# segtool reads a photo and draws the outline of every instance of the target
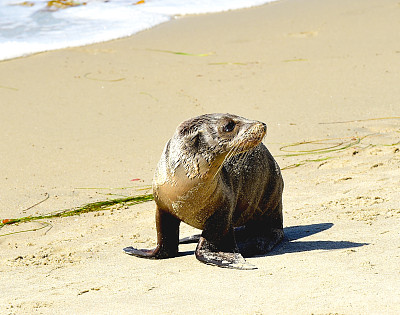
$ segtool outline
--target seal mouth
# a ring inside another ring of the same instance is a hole
[[[248,128],[240,135],[239,134],[233,143],[231,147],[235,152],[234,154],[237,154],[245,152],[253,148],[262,142],[266,134],[267,128],[266,124],[259,122],[253,124]]]

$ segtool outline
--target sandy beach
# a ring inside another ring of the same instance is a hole
[[[281,166],[284,179],[284,223],[286,239],[268,255],[247,259],[259,269],[251,271],[230,270],[204,265],[194,258],[195,244],[181,245],[180,250],[186,254],[169,260],[146,260],[124,255],[122,248],[133,245],[142,248],[155,246],[154,201],[131,206],[117,205],[108,210],[61,218],[44,219],[27,223],[0,225],[0,314],[400,314],[400,304],[400,4],[399,0],[282,0],[258,7],[215,14],[182,17],[123,39],[81,47],[48,52],[0,62],[0,221],[57,212],[94,202],[148,193],[154,171],[165,144],[181,121],[204,113],[227,112],[268,123],[268,134],[264,142]],[[199,231],[184,224],[180,230],[183,238]]]

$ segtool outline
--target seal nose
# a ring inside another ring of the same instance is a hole
[[[265,135],[267,132],[267,125],[265,123],[261,122],[260,123],[260,128],[264,133]]]

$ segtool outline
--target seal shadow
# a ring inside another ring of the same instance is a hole
[[[294,253],[317,250],[328,250],[345,249],[359,247],[364,246],[369,244],[367,243],[359,243],[347,241],[297,241],[297,240],[311,235],[316,234],[331,228],[335,224],[331,223],[318,223],[316,224],[305,225],[288,227],[284,228],[284,238],[271,252],[261,256],[266,256],[279,255],[289,253]]]
[[[261,257],[286,254],[289,253],[294,253],[317,250],[330,250],[354,248],[368,245],[368,243],[359,243],[347,241],[296,241],[299,239],[319,233],[329,229],[335,224],[332,223],[319,223],[307,225],[284,227],[284,239],[272,249],[272,251],[264,255],[258,255],[255,257]],[[183,238],[181,244],[192,243],[198,235],[195,235],[184,239]],[[187,251],[179,252],[179,256],[193,255],[195,251]]]

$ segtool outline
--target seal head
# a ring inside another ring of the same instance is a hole
[[[207,175],[215,174],[215,172],[223,162],[228,154],[232,155],[247,151],[260,143],[266,134],[266,126],[264,123],[252,121],[238,116],[226,114],[206,114],[183,122],[178,126],[173,136],[166,144],[155,174],[154,181],[157,185],[171,179],[166,175],[169,171],[175,174],[184,171],[187,178],[201,178]]]

